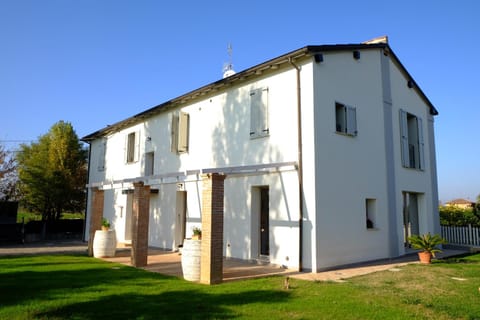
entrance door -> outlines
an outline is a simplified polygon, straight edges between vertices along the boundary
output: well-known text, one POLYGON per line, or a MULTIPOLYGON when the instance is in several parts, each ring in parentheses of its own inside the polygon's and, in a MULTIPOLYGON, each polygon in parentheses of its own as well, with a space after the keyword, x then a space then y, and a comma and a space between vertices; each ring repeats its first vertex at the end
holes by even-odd
POLYGON ((269 256, 269 187, 265 187, 260 189, 260 256, 269 256))
POLYGON ((187 191, 176 191, 176 210, 175 233, 175 249, 178 249, 179 246, 182 245, 184 240, 186 236, 186 223, 187 201, 187 191))
POLYGON ((418 205, 418 198, 416 193, 403 192, 403 210, 404 232, 404 241, 405 247, 411 247, 407 238, 413 235, 419 234, 419 228, 418 205))

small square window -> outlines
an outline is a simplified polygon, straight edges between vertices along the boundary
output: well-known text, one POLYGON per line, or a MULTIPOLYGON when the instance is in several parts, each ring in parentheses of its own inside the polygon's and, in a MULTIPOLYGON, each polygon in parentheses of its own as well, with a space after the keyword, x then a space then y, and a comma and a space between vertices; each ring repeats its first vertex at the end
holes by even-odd
POLYGON ((356 112, 356 108, 342 104, 337 102, 335 105, 336 128, 336 132, 352 136, 357 136, 356 112))

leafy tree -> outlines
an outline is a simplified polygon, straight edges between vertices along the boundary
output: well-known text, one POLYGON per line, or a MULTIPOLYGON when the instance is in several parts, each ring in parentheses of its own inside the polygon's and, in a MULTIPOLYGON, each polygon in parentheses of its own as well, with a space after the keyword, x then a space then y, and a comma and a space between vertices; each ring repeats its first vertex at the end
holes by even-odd
POLYGON ((71 124, 63 121, 59 121, 51 127, 48 133, 40 137, 38 142, 27 145, 21 145, 21 150, 17 157, 21 190, 23 195, 24 206, 35 212, 42 214, 42 220, 55 220, 60 218, 63 211, 77 212, 84 209, 85 189, 87 166, 87 152, 80 142, 71 124))
POLYGON ((18 193, 17 184, 18 178, 16 170, 16 164, 15 159, 10 152, 5 149, 4 146, 0 145, 0 201, 18 200, 18 193))

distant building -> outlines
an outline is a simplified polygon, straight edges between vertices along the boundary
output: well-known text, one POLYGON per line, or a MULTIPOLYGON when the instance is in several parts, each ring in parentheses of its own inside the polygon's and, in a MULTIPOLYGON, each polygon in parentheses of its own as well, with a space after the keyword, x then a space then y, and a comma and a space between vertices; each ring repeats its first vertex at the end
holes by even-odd
POLYGON ((409 247, 406 240, 410 234, 440 233, 433 118, 438 112, 385 41, 356 44, 307 46, 280 56, 197 89, 86 136, 82 140, 90 144, 87 224, 91 219, 92 210, 100 212, 111 221, 119 243, 129 243, 134 235, 147 233, 149 246, 178 250, 184 239, 191 236, 193 227, 201 225, 204 220, 202 192, 207 189, 202 182, 217 173, 225 178, 218 190, 224 200, 218 237, 223 256, 247 260, 260 260, 294 269, 299 268, 315 272, 337 266, 371 260, 397 257, 406 254, 409 247), (132 223, 136 216, 133 202, 140 184, 151 187, 146 196, 148 224, 132 223), (94 193, 99 191, 102 208, 95 209, 94 193))
POLYGON ((462 209, 466 209, 473 208, 475 204, 476 203, 466 199, 458 198, 460 199, 455 199, 445 203, 446 206, 450 206, 457 207, 462 209))

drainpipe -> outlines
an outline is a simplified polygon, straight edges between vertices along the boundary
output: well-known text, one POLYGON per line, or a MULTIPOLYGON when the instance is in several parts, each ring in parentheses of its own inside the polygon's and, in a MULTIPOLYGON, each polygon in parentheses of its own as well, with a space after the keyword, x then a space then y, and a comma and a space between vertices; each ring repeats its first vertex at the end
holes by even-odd
MULTIPOLYGON (((85 212, 84 219, 83 230, 82 241, 85 241, 85 238, 87 218, 88 204, 89 189, 87 186, 86 191, 87 190, 85 202, 85 212)), ((88 143, 88 158, 87 177, 87 185, 90 183, 90 172, 91 152, 91 145, 92 144, 88 143)))
POLYGON ((302 127, 301 114, 302 116, 301 107, 301 87, 300 74, 301 68, 293 62, 293 60, 290 56, 289 63, 296 69, 297 97, 297 134, 298 138, 297 142, 298 150, 298 179, 299 183, 298 187, 299 203, 299 271, 303 271, 303 173, 302 140, 302 127))

